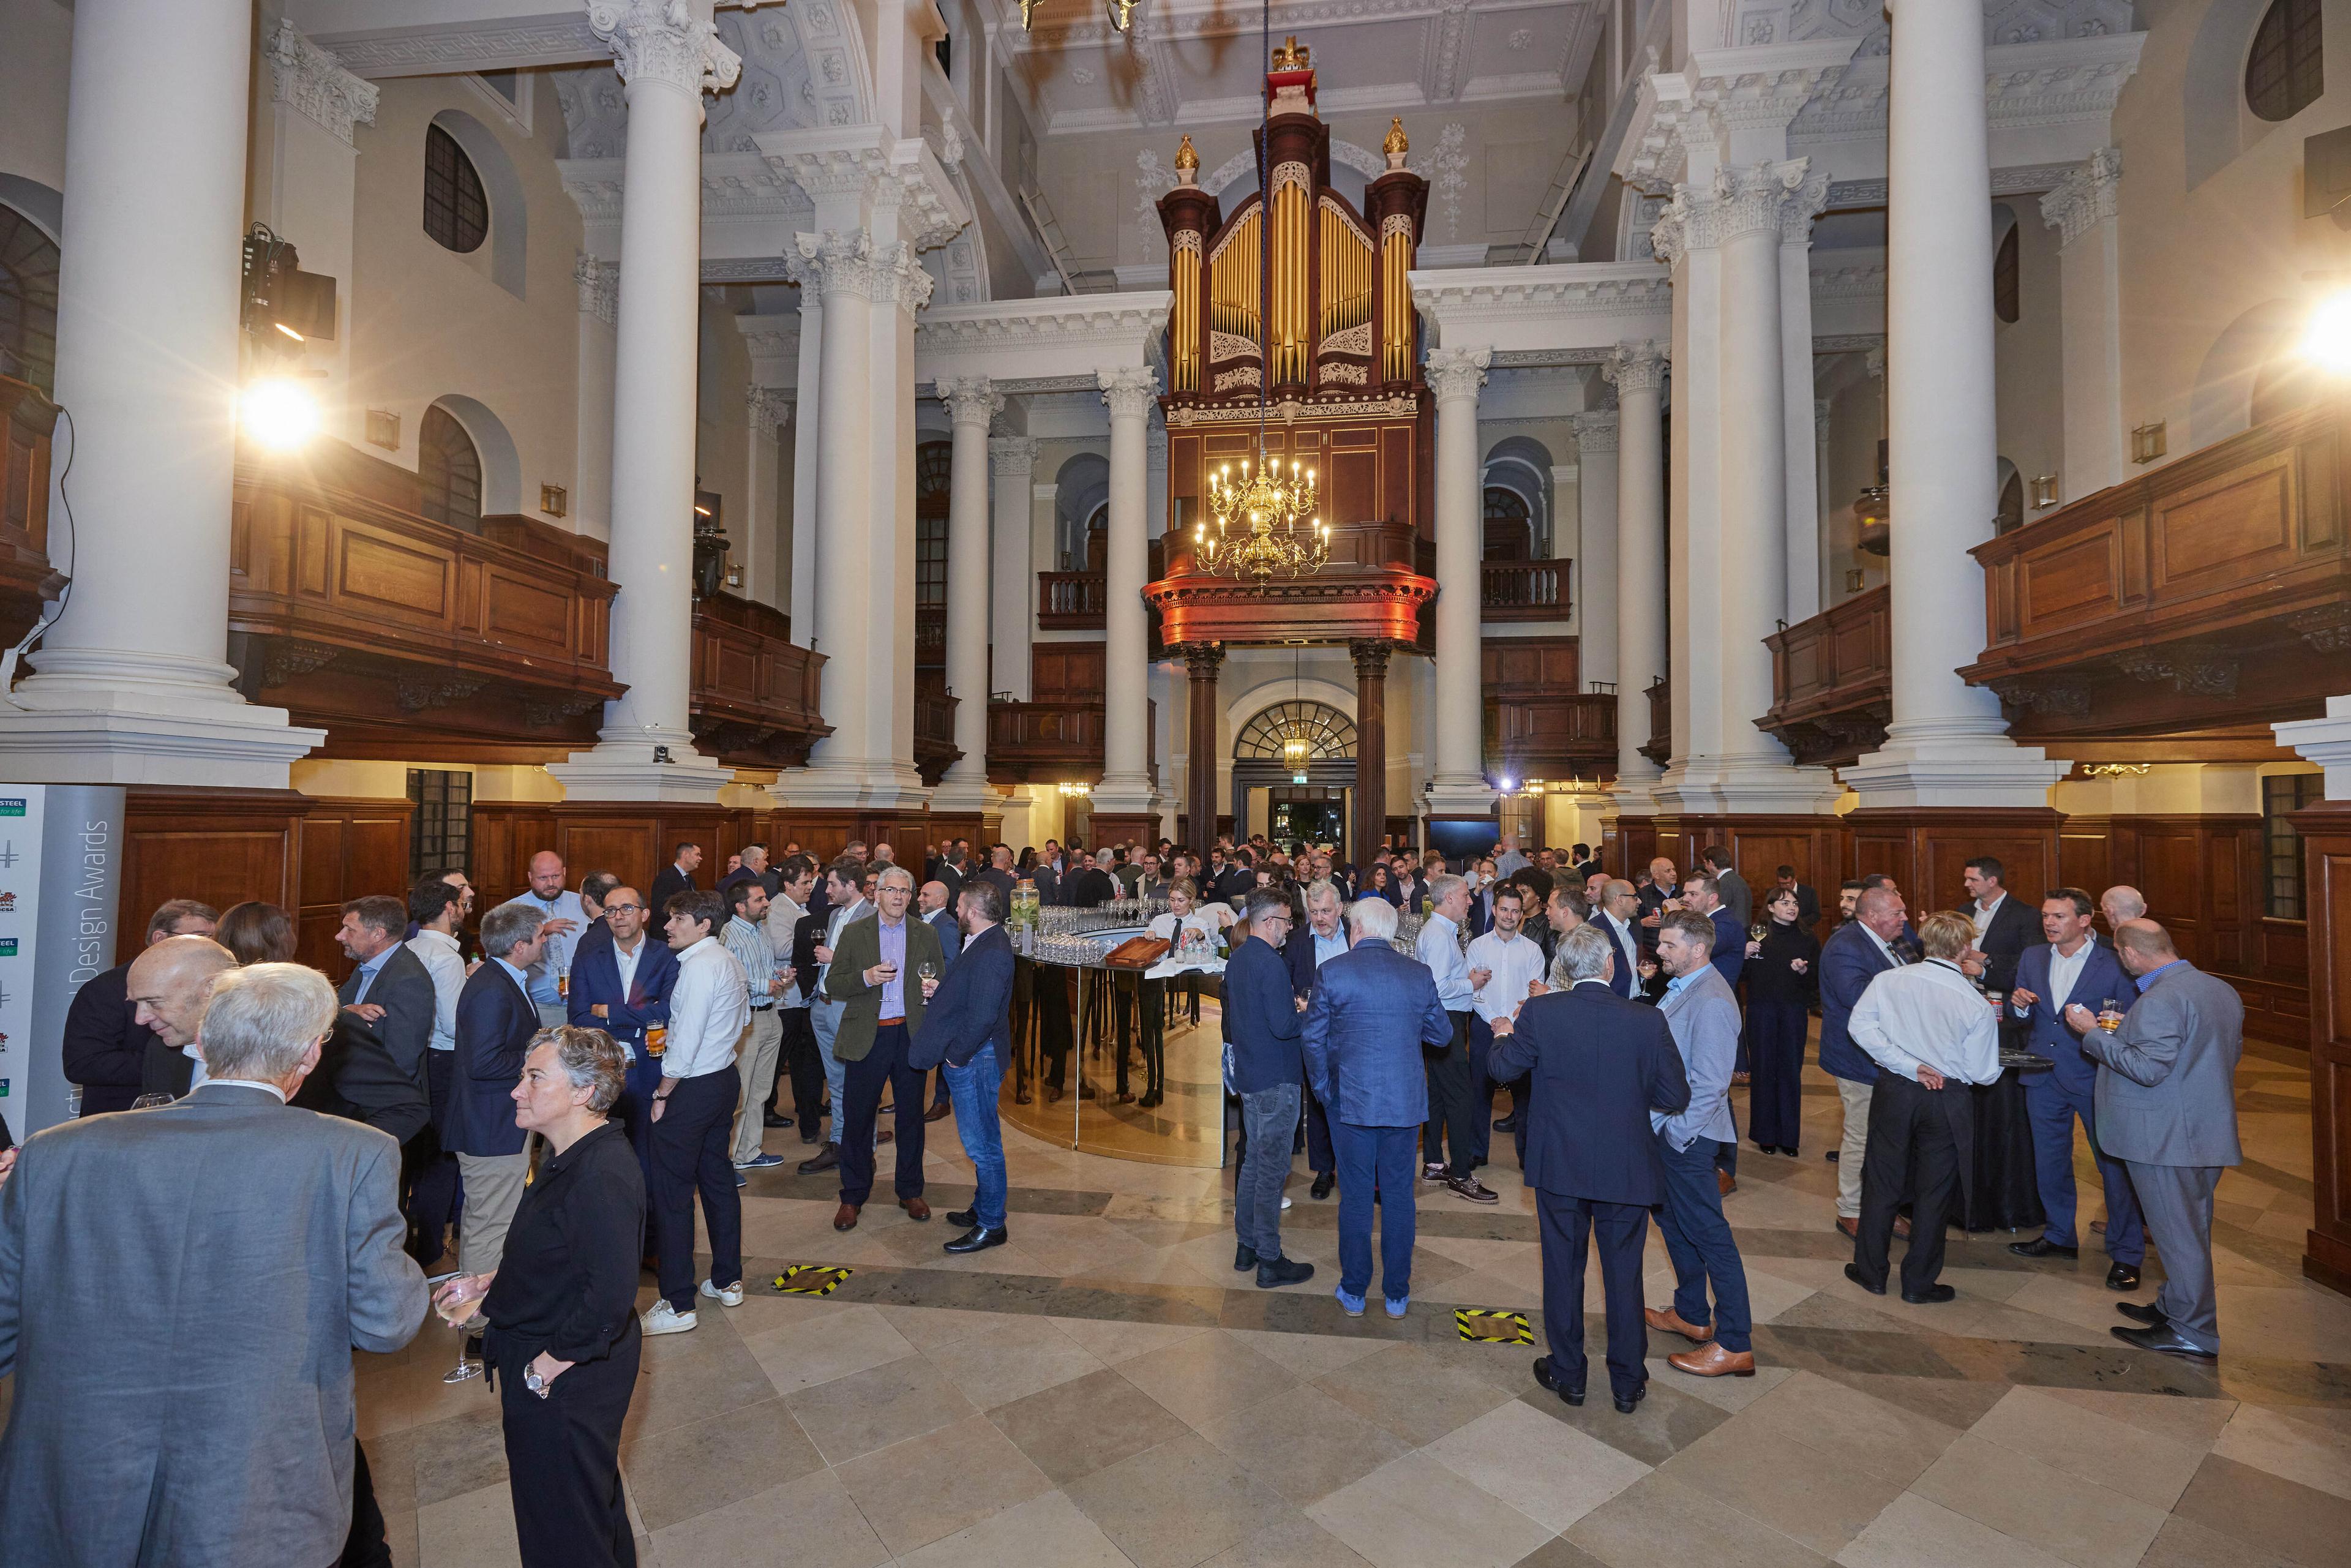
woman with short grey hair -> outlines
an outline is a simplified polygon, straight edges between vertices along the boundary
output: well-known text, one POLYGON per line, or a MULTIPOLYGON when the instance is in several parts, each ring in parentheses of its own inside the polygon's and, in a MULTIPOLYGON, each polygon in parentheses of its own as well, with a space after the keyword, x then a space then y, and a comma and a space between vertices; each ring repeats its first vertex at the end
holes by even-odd
POLYGON ((520 1559, 526 1568, 618 1568, 636 1563, 618 1469, 618 1444, 639 1371, 641 1336, 634 1304, 646 1216, 643 1171, 628 1140, 606 1117, 622 1091, 624 1062, 620 1047, 603 1030, 567 1026, 543 1030, 533 1039, 514 1098, 517 1125, 545 1137, 552 1152, 520 1200, 496 1271, 453 1279, 434 1300, 444 1318, 463 1317, 476 1300, 490 1326, 484 1337, 484 1363, 502 1383, 502 1415, 520 1559))

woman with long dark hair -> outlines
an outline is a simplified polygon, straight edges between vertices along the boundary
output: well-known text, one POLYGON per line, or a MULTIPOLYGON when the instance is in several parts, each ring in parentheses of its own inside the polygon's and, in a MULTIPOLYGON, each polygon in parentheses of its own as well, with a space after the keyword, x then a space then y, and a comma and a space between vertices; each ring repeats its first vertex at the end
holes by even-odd
POLYGON ((1763 1152, 1796 1155, 1802 1137, 1800 1088, 1809 1012, 1817 995, 1820 940, 1798 923, 1798 901, 1792 888, 1775 888, 1767 894, 1758 917, 1764 935, 1747 943, 1744 973, 1748 1001, 1744 1035, 1750 1062, 1750 1135, 1763 1152))

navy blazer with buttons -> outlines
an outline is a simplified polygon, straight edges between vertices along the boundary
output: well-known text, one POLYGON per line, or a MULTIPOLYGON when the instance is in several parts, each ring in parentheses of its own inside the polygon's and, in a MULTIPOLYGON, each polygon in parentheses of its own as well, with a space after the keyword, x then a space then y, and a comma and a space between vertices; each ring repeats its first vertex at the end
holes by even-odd
POLYGON ((1447 1048, 1453 1040, 1452 1019, 1440 1002, 1430 968, 1383 941, 1365 941, 1321 966, 1301 1033, 1308 1084, 1333 1119, 1356 1126, 1399 1127, 1421 1125, 1428 1117, 1427 1073, 1422 1046, 1447 1048))
POLYGON ((949 906, 924 915, 921 919, 938 936, 941 951, 941 979, 951 974, 963 944, 963 936, 951 901, 949 906))
POLYGON ((919 1071, 944 1063, 966 1067, 986 1045, 996 1044, 999 1069, 1009 1061, 1010 1007, 1016 968, 1008 934, 999 922, 971 939, 945 974, 913 1031, 906 1060, 909 1066, 919 1071))
POLYGON ((510 1155, 523 1152, 527 1137, 516 1123, 511 1092, 518 1082, 530 1042, 541 1027, 536 1009, 520 984, 498 961, 486 958, 465 982, 457 1003, 452 1079, 441 1131, 444 1147, 455 1153, 477 1156, 510 1155))
POLYGON ((1745 948, 1748 938, 1747 929, 1729 908, 1719 906, 1709 914, 1715 937, 1709 952, 1709 962, 1735 991, 1742 976, 1746 960, 1745 948))
POLYGON ((574 952, 567 1003, 568 1020, 574 1026, 604 1030, 616 1041, 641 1048, 648 1024, 668 1021, 670 996, 679 969, 674 951, 650 932, 642 935, 640 953, 628 995, 622 996, 614 942, 609 927, 599 921, 585 932, 574 952), (591 1010, 599 1003, 607 1007, 607 1017, 599 1019, 591 1010))
POLYGON ((1527 1183, 1541 1191, 1604 1202, 1654 1206, 1665 1198, 1661 1161, 1648 1113, 1685 1111, 1691 1096, 1687 1073, 1664 1014, 1589 982, 1532 998, 1520 1009, 1510 1034, 1496 1036, 1489 1051, 1489 1075, 1499 1082, 1531 1074, 1528 1134, 1524 1167, 1527 1183))
POLYGON ((1830 1075, 1851 1082, 1875 1084, 1879 1071, 1876 1060, 1850 1040, 1848 1030, 1850 1016, 1874 976, 1896 966, 1882 952, 1872 933, 1855 920, 1838 928, 1823 946, 1819 966, 1822 1023, 1819 1051, 1819 1066, 1830 1075))
MULTIPOLYGON (((2077 1001, 2095 1014, 2105 998, 2115 998, 2126 1014, 2138 995, 2137 982, 2125 972, 2113 948, 2092 942, 2068 998, 2049 996, 2053 947, 2046 942, 2026 948, 2017 965, 2011 988, 2031 990, 2036 998, 2024 1022, 2029 1031, 2028 1049, 2054 1063, 2052 1078, 2067 1090, 2085 1095, 2093 1093, 2097 1074, 2097 1061, 2083 1053, 2081 1037, 2063 1019, 2065 1005, 2077 1001)), ((2003 1010, 2013 1019, 2013 1009, 2003 1010)))
POLYGON ((1249 1094, 1301 1082, 1302 1064, 1301 1040, 1302 1029, 1290 972, 1282 952, 1255 936, 1240 945, 1228 960, 1222 977, 1222 1004, 1228 1035, 1232 1042, 1232 1087, 1236 1093, 1249 1094))

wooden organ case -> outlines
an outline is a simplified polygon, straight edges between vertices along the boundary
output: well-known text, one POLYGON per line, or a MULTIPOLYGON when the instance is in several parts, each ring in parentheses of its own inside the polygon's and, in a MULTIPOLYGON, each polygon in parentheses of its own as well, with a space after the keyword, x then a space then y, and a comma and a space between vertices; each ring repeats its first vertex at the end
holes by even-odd
POLYGON ((1165 645, 1190 663, 1192 721, 1186 800, 1192 823, 1215 822, 1215 674, 1227 644, 1339 643, 1352 646, 1358 672, 1358 778, 1350 825, 1357 846, 1376 842, 1384 829, 1384 679, 1394 649, 1427 651, 1433 596, 1433 402, 1421 374, 1419 330, 1408 284, 1426 210, 1428 183, 1405 168, 1409 144, 1397 120, 1383 146, 1386 168, 1366 185, 1361 208, 1330 183, 1330 131, 1315 110, 1316 78, 1307 51, 1293 37, 1274 52, 1265 83, 1270 115, 1255 137, 1261 179, 1224 214, 1218 198, 1197 184, 1198 157, 1186 135, 1176 159, 1178 184, 1157 204, 1170 247, 1169 389, 1161 400, 1168 434, 1168 533, 1163 543, 1164 577, 1146 587, 1165 645), (1238 476, 1245 460, 1314 470, 1322 520, 1331 529, 1328 563, 1310 577, 1244 582, 1207 573, 1193 559, 1193 528, 1207 523, 1208 474, 1222 466, 1238 476))

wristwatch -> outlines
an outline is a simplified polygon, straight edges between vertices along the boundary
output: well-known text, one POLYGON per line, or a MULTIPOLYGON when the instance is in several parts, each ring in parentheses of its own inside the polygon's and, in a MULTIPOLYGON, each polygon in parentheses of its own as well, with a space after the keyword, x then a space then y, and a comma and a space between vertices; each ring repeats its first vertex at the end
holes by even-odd
POLYGON ((527 1367, 524 1381, 527 1388, 543 1401, 549 1396, 549 1385, 534 1367, 527 1367))

